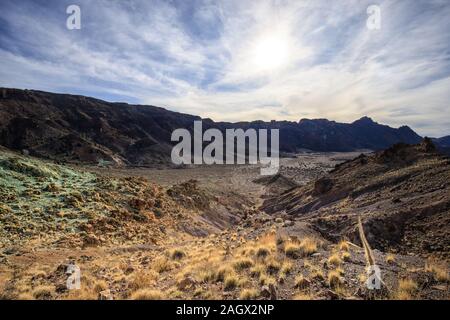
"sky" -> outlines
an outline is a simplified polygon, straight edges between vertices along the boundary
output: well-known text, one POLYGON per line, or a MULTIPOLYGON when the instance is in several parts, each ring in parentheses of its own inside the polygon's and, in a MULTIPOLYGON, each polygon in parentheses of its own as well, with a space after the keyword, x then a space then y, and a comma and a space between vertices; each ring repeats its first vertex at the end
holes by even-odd
POLYGON ((351 122, 366 115, 378 122, 397 127, 407 124, 420 134, 437 137, 450 134, 450 0, 322 1, 318 0, 218 1, 199 0, 133 1, 106 0, 86 1, 75 0, 33 1, 1 0, 0 5, 0 86, 87 95, 110 101, 121 101, 136 104, 150 104, 219 121, 278 120, 298 121, 303 118, 325 118, 341 122, 351 122), (69 30, 65 24, 70 15, 65 11, 69 5, 79 5, 81 13, 81 29, 69 30), (379 18, 379 28, 368 27, 367 19, 379 18), (379 17, 366 11, 371 4, 379 7, 379 17))

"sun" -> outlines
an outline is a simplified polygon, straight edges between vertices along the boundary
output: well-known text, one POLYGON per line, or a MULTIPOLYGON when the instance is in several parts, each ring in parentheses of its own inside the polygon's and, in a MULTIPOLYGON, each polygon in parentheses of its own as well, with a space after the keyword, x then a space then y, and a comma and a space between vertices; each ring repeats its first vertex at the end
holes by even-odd
POLYGON ((260 37, 255 43, 252 54, 253 62, 258 70, 263 71, 275 71, 288 64, 289 60, 289 42, 286 36, 282 34, 273 33, 275 34, 270 34, 260 37))

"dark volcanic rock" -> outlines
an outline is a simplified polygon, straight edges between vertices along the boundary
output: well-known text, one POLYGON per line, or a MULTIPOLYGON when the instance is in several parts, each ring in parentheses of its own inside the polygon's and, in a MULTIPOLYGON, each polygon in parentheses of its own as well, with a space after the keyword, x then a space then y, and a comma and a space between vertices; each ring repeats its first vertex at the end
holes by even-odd
MULTIPOLYGON (((174 129, 185 128, 192 131, 194 120, 200 120, 200 117, 169 111, 159 107, 138 105, 130 105, 123 103, 112 103, 88 97, 64 94, 56 94, 38 91, 0 88, 3 93, 0 97, 0 145, 17 150, 25 150, 32 155, 68 161, 95 163, 100 160, 118 164, 147 165, 170 164, 171 134, 174 129)), ((357 149, 381 150, 399 142, 408 143, 417 143, 422 139, 407 126, 397 129, 378 124, 369 118, 365 117, 350 124, 342 123, 320 119, 315 120, 303 119, 298 122, 280 121, 265 122, 261 121, 232 123, 222 122, 214 122, 208 118, 203 120, 203 130, 214 127, 223 131, 228 128, 280 129, 280 152, 295 152, 302 148, 318 151, 349 151, 357 149)))

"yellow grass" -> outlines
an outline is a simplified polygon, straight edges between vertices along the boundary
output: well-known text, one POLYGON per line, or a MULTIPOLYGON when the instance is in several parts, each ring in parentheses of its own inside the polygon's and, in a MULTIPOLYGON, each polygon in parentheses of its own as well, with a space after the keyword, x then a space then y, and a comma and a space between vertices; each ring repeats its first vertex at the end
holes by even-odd
POLYGON ((162 292, 158 290, 148 289, 140 289, 132 294, 131 297, 132 300, 162 300, 164 297, 162 292))
POLYGON ((238 285, 239 284, 239 280, 237 276, 235 275, 229 274, 231 275, 227 275, 224 280, 224 290, 231 290, 235 289, 238 285))
POLYGON ((240 299, 243 300, 248 300, 255 299, 259 296, 259 292, 255 289, 243 289, 240 294, 240 299))
POLYGON ((47 285, 43 285, 35 288, 32 292, 33 297, 36 299, 51 299, 55 292, 55 287, 53 286, 47 285))
POLYGON ((349 245, 347 241, 343 240, 341 241, 340 241, 338 245, 339 249, 339 250, 347 252, 349 251, 349 245))
POLYGON ((328 273, 328 285, 332 288, 336 288, 340 287, 343 283, 343 281, 341 277, 340 272, 336 270, 333 270, 328 273))
POLYGON ((312 300, 312 296, 308 294, 302 293, 297 293, 293 296, 293 300, 312 300))
POLYGON ((308 279, 307 279, 302 275, 298 275, 295 279, 295 288, 302 290, 306 289, 308 287, 310 283, 308 279))
POLYGON ((241 271, 245 269, 247 269, 253 266, 253 262, 251 259, 247 258, 241 258, 234 261, 233 266, 236 271, 241 271))
POLYGON ((398 287, 396 292, 395 293, 395 298, 399 300, 411 300, 415 298, 415 294, 418 288, 417 284, 414 280, 410 279, 401 279, 398 284, 398 287))
POLYGON ((334 266, 339 266, 342 262, 342 260, 341 259, 337 253, 336 253, 332 255, 328 258, 328 264, 334 266))
POLYGON ((317 248, 318 246, 317 241, 311 238, 306 238, 304 239, 303 239, 300 245, 300 249, 303 255, 306 256, 310 255, 316 252, 317 252, 317 248))
POLYGON ((395 255, 390 253, 389 255, 388 253, 385 259, 386 263, 391 264, 393 264, 395 261, 395 255))
POLYGON ((159 273, 163 273, 164 272, 169 271, 172 269, 173 265, 166 257, 160 257, 156 259, 152 265, 153 270, 154 270, 159 273))
POLYGON ((448 270, 444 263, 440 263, 436 261, 430 260, 426 262, 425 271, 433 273, 435 279, 439 282, 450 282, 450 278, 448 270))

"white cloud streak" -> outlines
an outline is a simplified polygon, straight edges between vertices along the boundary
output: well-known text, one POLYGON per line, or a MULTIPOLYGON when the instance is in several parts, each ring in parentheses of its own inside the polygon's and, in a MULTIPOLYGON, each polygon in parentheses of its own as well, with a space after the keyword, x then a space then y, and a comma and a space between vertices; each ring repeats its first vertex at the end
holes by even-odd
POLYGON ((0 85, 63 92, 72 91, 114 100, 120 98, 134 102, 156 105, 219 120, 237 121, 263 119, 296 120, 304 117, 351 121, 367 114, 380 122, 396 126, 409 124, 422 135, 439 136, 449 134, 450 90, 450 5, 446 0, 422 1, 393 0, 379 1, 382 19, 381 30, 371 31, 366 28, 366 9, 373 2, 365 1, 194 1, 78 1, 82 11, 82 31, 65 30, 65 4, 60 1, 43 6, 32 2, 5 1, 0 17, 4 27, 0 27, 0 85), (267 51, 263 57, 256 50, 271 51, 270 44, 283 47, 283 63, 276 63, 276 69, 264 68, 267 51))

